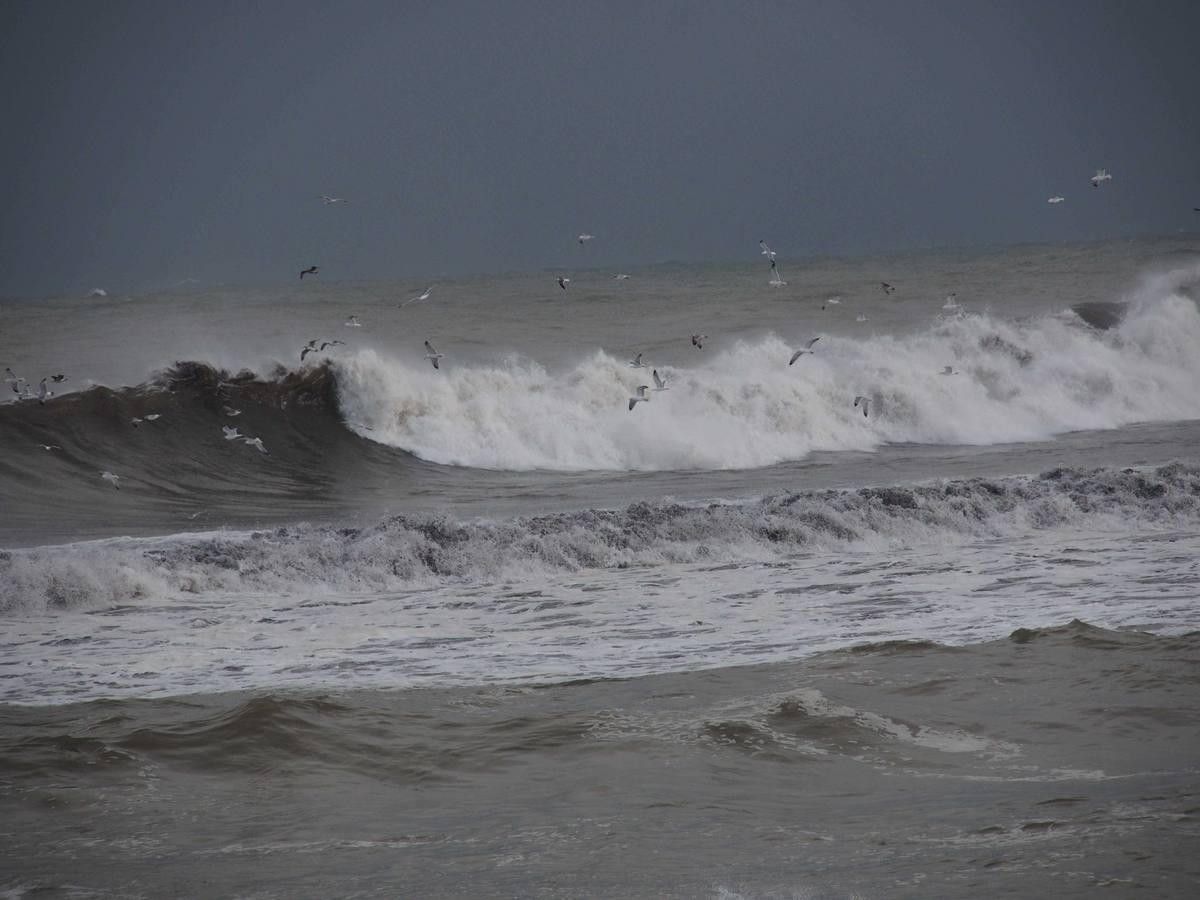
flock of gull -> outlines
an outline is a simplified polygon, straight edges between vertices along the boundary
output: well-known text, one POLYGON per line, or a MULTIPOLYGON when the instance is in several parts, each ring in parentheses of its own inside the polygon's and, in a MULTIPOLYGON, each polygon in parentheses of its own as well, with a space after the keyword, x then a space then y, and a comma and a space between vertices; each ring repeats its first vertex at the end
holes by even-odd
MULTIPOLYGON (((5 377, 19 401, 37 399, 42 406, 54 394, 48 383, 61 383, 69 379, 62 373, 42 377, 35 393, 29 380, 15 374, 11 368, 5 367, 5 377)), ((652 387, 647 384, 638 385, 628 400, 628 410, 633 411, 637 404, 650 401, 652 392, 669 391, 669 386, 656 368, 651 368, 652 387)), ((768 259, 769 283, 773 288, 785 286, 789 283, 782 278, 777 261, 777 253, 763 240, 759 240, 760 253, 768 259)), ((236 427, 221 426, 225 441, 239 441, 263 454, 268 452, 261 438, 244 435, 236 427)), ((312 339, 299 352, 301 363, 309 356, 346 343, 337 339, 312 339)), ((787 364, 792 367, 802 356, 814 354, 814 346, 821 340, 819 336, 809 340, 804 347, 793 350, 787 364)), ((425 357, 435 369, 440 369, 440 361, 446 357, 428 340, 424 340, 425 357)), ((1090 179, 1091 187, 1098 188, 1114 177, 1101 167, 1090 179)), ((401 307, 430 299, 436 285, 431 285, 422 292, 402 302, 401 307)), ((853 408, 861 410, 864 417, 869 417, 870 398, 858 394, 853 400, 853 408)), ((151 413, 130 419, 130 424, 136 428, 147 422, 153 423, 162 418, 161 414, 151 413)), ((951 292, 945 299, 943 310, 961 313, 956 294, 951 292)), ((326 206, 346 203, 346 199, 323 194, 316 197, 326 206)), ((119 489, 121 477, 107 470, 100 473, 101 478, 119 489)), ((648 369, 640 352, 626 364, 633 369, 648 369)), ((320 266, 312 265, 300 270, 299 279, 320 274, 320 266)), ((708 336, 700 333, 691 334, 691 345, 699 351, 708 336)), ((888 282, 880 282, 880 289, 885 296, 891 296, 897 288, 888 282)), ((582 245, 595 239, 593 234, 584 232, 577 235, 577 244, 582 245)), ((564 292, 572 281, 569 277, 558 275, 555 280, 564 292)), ((344 323, 344 327, 363 327, 355 314, 344 323)), ((237 417, 242 411, 225 405, 222 410, 226 416, 237 417)), ((1067 198, 1055 194, 1046 201, 1052 205, 1060 205, 1067 198)), ((62 449, 58 444, 37 444, 39 448, 48 452, 62 449)), ((952 366, 946 365, 939 374, 950 376, 960 374, 952 366)), ((829 297, 820 309, 841 303, 839 297, 829 297)), ((622 281, 630 278, 629 274, 617 273, 612 279, 622 281)), ((867 315, 860 313, 856 316, 856 322, 867 322, 867 315)), ((104 291, 94 291, 93 295, 103 295, 104 291)))

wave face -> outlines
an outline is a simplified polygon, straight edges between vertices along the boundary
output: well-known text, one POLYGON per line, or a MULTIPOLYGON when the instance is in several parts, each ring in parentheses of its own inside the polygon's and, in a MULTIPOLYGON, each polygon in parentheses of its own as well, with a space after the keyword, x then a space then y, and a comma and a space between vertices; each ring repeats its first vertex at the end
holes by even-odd
POLYGON ((1113 428, 1136 422, 1185 420, 1200 416, 1200 312, 1185 290, 1200 277, 1200 270, 1187 269, 1156 280, 1128 304, 1123 318, 1110 306, 1101 316, 1087 305, 1081 310, 1014 323, 988 314, 943 318, 919 334, 857 338, 823 335, 814 352, 787 366, 793 346, 776 336, 740 343, 693 367, 658 366, 669 387, 629 412, 626 402, 639 383, 652 383, 649 369, 631 369, 624 360, 598 351, 566 372, 554 373, 518 357, 493 366, 457 367, 451 359, 440 370, 363 351, 334 363, 339 403, 346 419, 370 427, 361 435, 440 464, 502 470, 665 470, 754 468, 805 457, 814 451, 870 450, 888 442, 979 445, 1043 440, 1068 431, 1113 428), (871 399, 868 418, 852 405, 857 394, 871 399), (959 374, 941 374, 947 365, 959 374))
POLYGON ((105 541, 0 553, 0 612, 27 612, 133 602, 210 593, 393 590, 454 579, 480 579, 664 563, 769 561, 803 550, 892 547, 925 543, 942 544, 1073 527, 1131 530, 1149 527, 1194 527, 1200 520, 1200 467, 1176 463, 1154 469, 1058 469, 1036 477, 951 481, 943 484, 777 495, 746 504, 692 506, 670 503, 638 503, 620 511, 589 510, 498 522, 457 523, 444 517, 389 517, 368 528, 297 526, 251 533, 186 536, 166 539, 105 541))

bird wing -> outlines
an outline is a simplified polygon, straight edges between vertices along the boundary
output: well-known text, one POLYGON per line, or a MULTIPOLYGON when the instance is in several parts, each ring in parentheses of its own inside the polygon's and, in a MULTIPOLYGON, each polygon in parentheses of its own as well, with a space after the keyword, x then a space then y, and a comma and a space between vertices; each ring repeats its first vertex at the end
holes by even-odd
POLYGON ((628 410, 632 411, 639 399, 631 397, 628 402, 628 410))
POLYGON ((807 348, 811 349, 815 343, 819 341, 821 337, 817 337, 812 339, 807 343, 807 348))
POLYGON ((427 339, 424 343, 425 348, 428 353, 435 355, 438 354, 436 350, 430 342, 427 339))
POLYGON ((797 359, 807 351, 801 350, 796 350, 792 355, 788 362, 789 366, 794 364, 797 359))
POLYGON ((660 389, 664 388, 664 382, 660 376, 656 369, 652 371, 652 376, 656 387, 660 389))
POLYGON ((435 369, 440 369, 439 360, 436 356, 431 359, 432 364, 435 369))

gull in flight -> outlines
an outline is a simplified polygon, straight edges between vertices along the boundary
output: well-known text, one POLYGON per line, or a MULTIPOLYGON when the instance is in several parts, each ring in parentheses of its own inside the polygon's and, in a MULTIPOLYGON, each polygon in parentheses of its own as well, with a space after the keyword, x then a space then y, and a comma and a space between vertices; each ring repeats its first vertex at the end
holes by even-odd
POLYGON ((703 345, 703 341, 707 339, 707 335, 701 334, 691 334, 691 344, 698 349, 702 349, 703 345))
POLYGON ((580 245, 584 244, 586 241, 594 240, 594 235, 587 233, 580 233, 577 238, 580 245))
POLYGON ((629 398, 628 410, 632 411, 638 402, 648 402, 651 398, 646 394, 650 387, 647 385, 641 385, 637 387, 635 395, 629 398))
POLYGON ((103 479, 111 483, 116 489, 120 489, 120 477, 108 471, 103 471, 100 476, 103 479))
POLYGON ((46 451, 58 450, 62 450, 62 447, 58 445, 38 444, 35 445, 46 451))
POLYGON ((444 357, 444 354, 439 353, 428 340, 425 340, 424 345, 426 350, 426 354, 424 358, 429 359, 435 369, 440 369, 439 360, 444 357))
POLYGON ((337 197, 333 197, 329 195, 321 195, 316 199, 320 199, 324 205, 329 205, 346 202, 344 198, 337 197))
POLYGON ((68 376, 61 374, 55 374, 50 376, 50 380, 56 383, 60 383, 66 380, 68 380, 68 376))
POLYGON ((960 373, 951 366, 946 365, 941 372, 942 375, 956 375, 960 373))
POLYGON ((804 349, 799 349, 794 352, 789 360, 789 366, 793 365, 800 356, 807 354, 813 354, 812 347, 820 340, 820 336, 810 340, 804 349))
POLYGON ((628 361, 627 364, 630 368, 646 368, 645 364, 642 360, 644 353, 639 352, 636 357, 628 361))
POLYGON ((357 319, 357 315, 351 315, 348 319, 344 324, 345 327, 362 327, 361 323, 357 319))
POLYGON ((859 395, 855 397, 853 406, 856 408, 861 406, 864 417, 868 417, 868 409, 870 401, 867 397, 859 395))
POLYGON ((251 438, 247 437, 243 437, 242 439, 245 444, 255 447, 259 452, 264 454, 268 453, 260 437, 251 438))
POLYGON ((1047 203, 1049 204, 1056 205, 1064 202, 1065 198, 1059 195, 1056 195, 1048 198, 1047 203))
POLYGON ((422 293, 408 300, 401 304, 401 307, 406 306, 411 303, 421 301, 428 300, 433 290, 436 285, 431 285, 425 289, 422 293))
POLYGON ((133 427, 137 427, 144 421, 148 421, 152 422, 161 417, 161 414, 149 414, 141 418, 136 417, 131 419, 131 424, 133 427))
POLYGON ((225 440, 234 440, 243 438, 243 436, 236 427, 222 426, 222 430, 225 440))
POLYGON ((319 339, 315 339, 309 341, 300 353, 300 360, 303 362, 307 354, 312 352, 316 352, 319 339))
POLYGON ((1100 168, 1090 180, 1093 187, 1100 187, 1101 184, 1107 181, 1111 181, 1112 177, 1105 168, 1100 168))
POLYGON ((49 391, 47 384, 47 378, 43 377, 41 380, 39 385, 38 398, 40 404, 44 406, 48 397, 53 396, 53 392, 49 391))
POLYGON ((881 289, 884 293, 888 295, 892 294, 895 290, 894 286, 886 282, 881 282, 881 289))
POLYGON ((960 308, 956 299, 957 295, 956 292, 952 292, 947 295, 942 308, 946 310, 956 310, 960 308))
POLYGON ((236 409, 226 405, 223 407, 223 411, 226 416, 233 417, 240 415, 243 411, 236 409))
POLYGON ((866 314, 860 313, 856 317, 856 322, 867 322, 868 318, 866 314))
POLYGON ((631 277, 627 274, 622 273, 613 276, 613 280, 625 280, 631 277))
POLYGON ((307 275, 314 275, 319 273, 319 267, 314 265, 300 271, 300 278, 303 279, 307 275))
POLYGON ((788 285, 786 281, 782 280, 777 267, 775 259, 771 257, 770 267, 772 275, 769 284, 776 287, 788 285))
POLYGON ((652 372, 652 377, 655 384, 654 391, 664 391, 669 389, 664 379, 663 380, 655 368, 652 372))
POLYGON ((840 296, 835 295, 828 298, 821 308, 824 311, 827 305, 840 305, 841 301, 840 296))
POLYGON ((761 250, 761 254, 767 256, 769 259, 774 260, 776 256, 776 252, 769 247, 764 240, 760 239, 759 244, 761 250))
POLYGON ((557 277, 557 282, 561 289, 566 290, 567 283, 570 283, 571 279, 561 276, 557 277))

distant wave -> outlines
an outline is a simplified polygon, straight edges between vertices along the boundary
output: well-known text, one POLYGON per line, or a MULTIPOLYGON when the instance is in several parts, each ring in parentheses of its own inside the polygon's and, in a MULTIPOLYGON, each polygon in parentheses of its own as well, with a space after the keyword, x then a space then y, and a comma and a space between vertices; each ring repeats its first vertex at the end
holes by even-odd
POLYGON ((1111 305, 1016 322, 985 314, 943 318, 926 331, 902 336, 823 337, 813 353, 788 366, 792 345, 778 336, 738 344, 689 368, 657 367, 670 387, 630 412, 626 401, 638 384, 651 384, 649 370, 631 370, 623 359, 598 351, 565 372, 550 372, 531 361, 515 358, 496 366, 431 366, 363 351, 334 362, 339 406, 347 419, 371 427, 363 436, 441 464, 505 470, 669 470, 752 468, 803 458, 814 451, 869 450, 890 442, 975 445, 1043 440, 1068 431, 1112 428, 1136 422, 1200 418, 1200 311, 1182 289, 1200 274, 1185 269, 1127 305, 1111 305), (870 397, 870 417, 864 418, 851 404, 859 394, 870 397), (941 375, 947 365, 960 374, 941 375))
POLYGON ((643 502, 618 511, 592 510, 495 522, 459 523, 443 517, 389 517, 366 529, 302 525, 257 532, 135 540, 126 539, 0 552, 0 612, 37 612, 223 592, 307 590, 394 590, 449 579, 478 579, 586 569, 683 562, 738 562, 775 559, 805 549, 870 547, 944 543, 1070 527, 1105 529, 1195 527, 1200 520, 1200 466, 1176 463, 1154 469, 1059 469, 1034 477, 951 481, 940 484, 776 495, 750 503, 701 506, 643 502))

